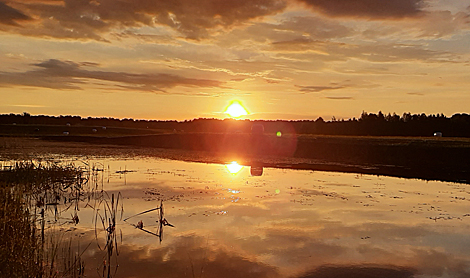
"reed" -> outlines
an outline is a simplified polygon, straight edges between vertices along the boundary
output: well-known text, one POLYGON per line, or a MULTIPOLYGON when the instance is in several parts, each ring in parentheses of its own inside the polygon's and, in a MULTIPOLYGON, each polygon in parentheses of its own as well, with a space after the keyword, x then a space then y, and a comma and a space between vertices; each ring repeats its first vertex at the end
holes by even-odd
POLYGON ((121 220, 123 215, 124 210, 122 200, 122 196, 120 192, 115 196, 113 193, 110 197, 106 192, 95 207, 95 237, 97 240, 99 249, 106 252, 102 259, 103 262, 98 269, 98 273, 104 277, 112 277, 117 271, 118 267, 117 256, 119 255, 118 242, 122 242, 122 234, 119 229, 119 234, 116 226, 117 220, 121 220), (101 232, 105 232, 105 244, 103 248, 99 244, 99 235, 101 232))
POLYGON ((12 165, 3 167, 0 172, 0 187, 11 187, 19 185, 24 187, 25 192, 47 189, 57 185, 65 187, 69 186, 83 179, 82 170, 72 164, 64 165, 52 162, 41 163, 39 162, 27 161, 25 162, 16 162, 12 165))
POLYGON ((0 191, 0 256, 0 277, 42 277, 41 249, 41 245, 37 237, 37 229, 19 190, 14 188, 1 188, 0 191))
MULTIPOLYGON (((63 165, 51 162, 42 163, 28 162, 16 162, 8 166, 3 166, 0 170, 0 263, 0 277, 57 277, 58 272, 58 250, 59 243, 55 239, 46 240, 44 231, 45 225, 45 215, 51 210, 54 214, 54 218, 58 218, 57 204, 66 191, 69 197, 80 196, 80 190, 87 181, 82 169, 73 165, 63 165)), ((80 277, 77 273, 83 270, 82 263, 79 258, 72 258, 73 263, 69 264, 74 270, 72 274, 67 268, 61 271, 65 276, 80 277)))

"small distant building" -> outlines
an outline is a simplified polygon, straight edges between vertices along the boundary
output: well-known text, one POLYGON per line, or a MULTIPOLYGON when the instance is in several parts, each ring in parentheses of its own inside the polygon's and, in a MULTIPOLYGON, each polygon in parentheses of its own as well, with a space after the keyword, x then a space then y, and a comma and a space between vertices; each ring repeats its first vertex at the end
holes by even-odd
POLYGON ((102 130, 106 130, 107 128, 108 127, 104 126, 103 125, 102 130))
POLYGON ((92 132, 95 133, 97 132, 97 129, 92 129, 92 132))
POLYGON ((70 123, 66 123, 66 126, 71 126, 71 124, 70 123))
POLYGON ((434 137, 442 137, 443 136, 442 132, 435 132, 434 135, 434 137))
POLYGON ((64 131, 63 134, 64 135, 69 135, 69 132, 68 131, 64 131))

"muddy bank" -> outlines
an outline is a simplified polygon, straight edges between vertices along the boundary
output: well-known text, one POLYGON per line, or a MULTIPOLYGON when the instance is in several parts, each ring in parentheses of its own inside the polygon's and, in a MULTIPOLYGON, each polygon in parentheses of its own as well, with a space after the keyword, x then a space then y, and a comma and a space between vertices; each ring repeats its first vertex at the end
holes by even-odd
POLYGON ((113 145, 146 147, 190 152, 186 155, 179 154, 179 159, 195 161, 223 163, 228 159, 239 159, 248 164, 253 164, 265 167, 270 167, 332 171, 385 175, 410 178, 415 178, 470 183, 470 141, 466 139, 433 138, 379 137, 288 136, 279 136, 240 134, 228 134, 186 133, 184 134, 168 134, 118 137, 64 136, 42 137, 42 139, 64 142, 79 142, 102 145, 107 144, 113 145), (192 158, 192 153, 204 152, 203 159, 197 155, 192 158))

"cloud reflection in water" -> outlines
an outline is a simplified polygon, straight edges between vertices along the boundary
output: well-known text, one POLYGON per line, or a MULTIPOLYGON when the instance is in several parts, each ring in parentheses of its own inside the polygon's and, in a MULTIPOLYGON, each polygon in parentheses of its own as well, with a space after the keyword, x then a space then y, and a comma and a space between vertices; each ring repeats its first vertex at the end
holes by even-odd
MULTIPOLYGON (((205 164, 147 159, 143 160, 109 161, 112 169, 126 168, 140 170, 128 176, 127 185, 113 176, 106 189, 122 191, 126 217, 159 205, 161 199, 165 201, 166 214, 175 227, 167 232, 163 243, 129 225, 123 227, 123 243, 120 249, 118 277, 291 277, 296 278, 359 277, 439 277, 470 277, 470 257, 467 252, 470 248, 470 218, 464 216, 468 211, 468 201, 451 197, 469 194, 466 186, 446 183, 338 173, 295 171, 268 168, 263 175, 254 177, 247 171, 238 171, 237 178, 227 174, 228 168, 224 165, 205 164), (447 217, 435 220, 429 219, 440 215, 447 217), (235 193, 238 201, 231 198, 235 193)), ((157 220, 145 215, 144 223, 153 223, 157 220)), ((87 225, 82 220, 79 225, 87 225)))

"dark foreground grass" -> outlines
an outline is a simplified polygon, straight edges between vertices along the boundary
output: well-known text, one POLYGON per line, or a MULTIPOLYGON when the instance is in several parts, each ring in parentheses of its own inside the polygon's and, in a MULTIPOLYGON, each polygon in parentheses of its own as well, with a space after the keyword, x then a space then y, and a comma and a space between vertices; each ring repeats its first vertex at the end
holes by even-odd
POLYGON ((58 185, 69 186, 82 177, 82 171, 73 165, 63 165, 51 162, 47 163, 37 163, 26 161, 28 162, 17 162, 11 166, 5 166, 5 169, 0 171, 0 188, 19 186, 22 187, 26 194, 31 191, 49 189, 58 185))
POLYGON ((42 277, 42 268, 40 260, 41 254, 40 242, 37 236, 38 232, 36 227, 23 198, 21 190, 13 187, 8 187, 3 184, 0 190, 0 263, 0 277, 42 277))
POLYGON ((44 231, 44 199, 36 197, 39 192, 56 191, 60 188, 68 187, 74 184, 80 184, 82 179, 82 171, 72 165, 64 166, 52 163, 45 164, 29 162, 20 162, 0 170, 0 277, 53 277, 52 264, 46 263, 49 259, 44 249, 45 244, 44 231))

